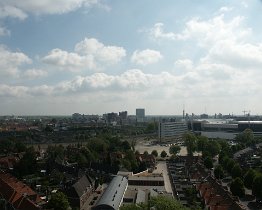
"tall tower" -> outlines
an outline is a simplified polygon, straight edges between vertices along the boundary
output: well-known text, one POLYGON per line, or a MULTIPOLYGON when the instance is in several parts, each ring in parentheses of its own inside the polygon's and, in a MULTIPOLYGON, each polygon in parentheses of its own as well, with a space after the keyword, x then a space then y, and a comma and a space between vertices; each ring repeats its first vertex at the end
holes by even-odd
POLYGON ((183 103, 183 119, 185 119, 185 105, 183 103))
POLYGON ((136 114, 137 122, 144 122, 145 120, 145 109, 143 108, 137 108, 136 110, 136 114))

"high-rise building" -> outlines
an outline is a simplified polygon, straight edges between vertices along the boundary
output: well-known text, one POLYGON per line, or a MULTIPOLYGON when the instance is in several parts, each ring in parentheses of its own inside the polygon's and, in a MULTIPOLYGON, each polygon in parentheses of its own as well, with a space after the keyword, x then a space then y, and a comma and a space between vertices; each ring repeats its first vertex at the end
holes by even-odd
POLYGON ((184 122, 159 122, 159 128, 158 126, 159 133, 159 137, 160 141, 169 142, 174 142, 182 139, 182 137, 188 130, 187 124, 184 122))
POLYGON ((137 108, 136 111, 136 116, 137 122, 144 122, 145 120, 145 109, 141 108, 137 108))

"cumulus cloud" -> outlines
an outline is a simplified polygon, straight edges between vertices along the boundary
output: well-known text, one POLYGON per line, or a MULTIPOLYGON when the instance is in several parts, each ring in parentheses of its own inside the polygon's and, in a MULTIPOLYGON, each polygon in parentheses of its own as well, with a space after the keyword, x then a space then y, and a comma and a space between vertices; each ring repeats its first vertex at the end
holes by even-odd
POLYGON ((187 71, 191 71, 193 68, 193 62, 189 59, 180 59, 175 61, 175 66, 179 69, 185 70, 187 71))
POLYGON ((23 19, 27 18, 27 14, 21 9, 11 4, 10 5, 11 1, 0 1, 0 18, 4 18, 9 17, 16 18, 21 20, 25 20, 23 19))
POLYGON ((12 17, 24 20, 29 14, 43 15, 44 14, 61 14, 73 11, 80 8, 81 7, 92 7, 97 5, 100 7, 107 8, 108 10, 108 6, 104 5, 100 0, 65 0, 67 1, 61 0, 54 0, 56 1, 44 0, 39 1, 31 0, 25 0, 21 1, 17 0, 0 0, 0 17, 12 17))
POLYGON ((140 50, 142 51, 137 50, 132 54, 131 61, 134 63, 141 65, 146 65, 155 63, 162 59, 163 57, 159 51, 148 49, 144 50, 140 50))
POLYGON ((2 84, 0 84, 0 96, 3 97, 20 97, 28 95, 26 94, 29 89, 28 87, 24 86, 13 86, 2 84))
POLYGON ((0 45, 0 75, 3 77, 10 76, 14 77, 18 77, 19 75, 19 67, 24 64, 28 64, 32 62, 30 58, 28 56, 21 52, 12 52, 4 46, 2 45, 0 45))
POLYGON ((245 19, 243 16, 237 16, 229 21, 225 21, 224 14, 219 15, 214 17, 208 20, 203 20, 199 18, 193 18, 186 22, 184 29, 180 32, 174 33, 176 32, 164 32, 163 29, 164 23, 156 23, 153 28, 150 29, 150 36, 155 39, 179 40, 184 40, 195 39, 199 45, 203 45, 210 46, 210 43, 216 42, 222 40, 228 39, 235 40, 239 40, 248 35, 252 32, 250 28, 241 27, 241 25, 245 19))
POLYGON ((23 76, 28 79, 33 79, 45 77, 49 74, 45 71, 40 69, 29 69, 27 70, 23 73, 23 76))
POLYGON ((176 40, 183 40, 187 38, 186 34, 181 34, 173 32, 165 32, 163 28, 164 28, 164 24, 160 22, 158 23, 157 23, 149 30, 149 34, 151 38, 158 40, 159 39, 176 40))
POLYGON ((86 38, 80 42, 75 45, 75 52, 69 52, 59 49, 54 49, 49 52, 46 56, 42 58, 43 62, 56 67, 62 70, 68 70, 73 72, 78 71, 85 69, 90 70, 96 70, 102 68, 103 66, 115 64, 119 62, 122 58, 126 56, 126 52, 124 48, 116 46, 105 46, 104 44, 93 38, 86 38))
POLYGON ((126 56, 126 52, 124 48, 115 46, 106 46, 102 43, 97 40, 98 39, 92 38, 85 38, 84 40, 76 44, 75 49, 75 51, 81 55, 91 55, 96 58, 96 60, 107 63, 112 64, 119 62, 122 58, 126 56))
POLYGON ((111 92, 143 92, 150 89, 169 87, 175 84, 177 80, 175 76, 167 72, 163 72, 159 74, 147 74, 138 69, 131 69, 119 75, 110 75, 103 73, 95 73, 89 76, 84 77, 80 76, 68 81, 63 81, 55 85, 45 85, 29 87, 30 86, 22 86, 0 85, 1 96, 11 96, 15 97, 41 95, 58 95, 84 93, 82 92, 89 93, 100 91, 111 92))

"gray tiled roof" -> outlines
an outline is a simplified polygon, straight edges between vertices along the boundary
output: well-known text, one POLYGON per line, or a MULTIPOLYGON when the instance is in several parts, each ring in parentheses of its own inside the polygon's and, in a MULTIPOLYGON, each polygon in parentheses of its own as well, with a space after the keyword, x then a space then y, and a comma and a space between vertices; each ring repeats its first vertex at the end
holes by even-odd
POLYGON ((92 185, 91 184, 85 175, 81 177, 73 186, 73 187, 75 190, 78 196, 81 197, 83 195, 87 188, 88 188, 92 185))

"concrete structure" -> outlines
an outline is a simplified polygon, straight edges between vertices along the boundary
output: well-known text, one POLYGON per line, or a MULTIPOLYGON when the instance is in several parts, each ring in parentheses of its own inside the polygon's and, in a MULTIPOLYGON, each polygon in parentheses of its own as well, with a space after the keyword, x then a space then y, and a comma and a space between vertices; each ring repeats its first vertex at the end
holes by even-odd
POLYGON ((186 133, 188 130, 188 128, 185 122, 159 122, 158 132, 159 138, 161 142, 172 142, 176 141, 181 140, 182 137, 184 133, 186 133))
POLYGON ((238 134, 242 132, 246 129, 249 128, 253 131, 255 137, 256 136, 262 136, 262 121, 236 121, 230 120, 232 121, 218 120, 214 121, 204 120, 194 120, 193 122, 189 121, 188 124, 188 128, 193 131, 209 138, 219 138, 231 140, 235 138, 238 134))
POLYGON ((136 111, 136 116, 137 122, 144 122, 145 120, 145 109, 141 108, 137 108, 136 111))
MULTIPOLYGON (((135 174, 131 173, 133 172, 126 172, 120 171, 117 173, 127 177, 128 177, 128 187, 126 191, 123 200, 123 204, 121 205, 132 204, 147 203, 149 199, 155 196, 162 195, 172 197, 172 192, 167 192, 165 186, 166 182, 165 178, 169 178, 167 176, 163 178, 163 171, 161 170, 162 173, 149 173, 148 170, 135 174)), ((169 184, 170 186, 170 182, 168 182, 169 184)))
POLYGON ((100 199, 97 203, 92 209, 93 210, 118 210, 120 206, 122 203, 124 195, 128 185, 128 179, 122 176, 117 176, 115 177, 114 177, 100 199))

